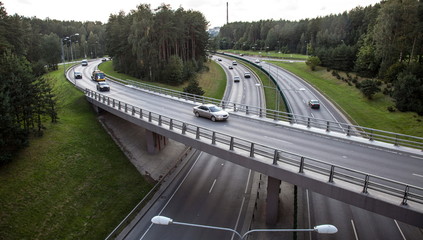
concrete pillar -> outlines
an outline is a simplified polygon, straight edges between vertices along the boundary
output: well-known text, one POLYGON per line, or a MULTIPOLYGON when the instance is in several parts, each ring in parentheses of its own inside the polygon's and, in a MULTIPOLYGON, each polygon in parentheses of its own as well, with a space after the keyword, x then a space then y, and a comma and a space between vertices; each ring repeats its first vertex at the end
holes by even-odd
POLYGON ((160 152, 160 150, 164 149, 168 142, 168 139, 165 137, 156 133, 146 129, 145 132, 146 141, 147 145, 147 152, 152 154, 160 152))
POLYGON ((281 180, 268 176, 267 189, 266 210, 266 223, 270 225, 273 225, 277 223, 278 217, 279 197, 279 192, 281 181, 281 180))

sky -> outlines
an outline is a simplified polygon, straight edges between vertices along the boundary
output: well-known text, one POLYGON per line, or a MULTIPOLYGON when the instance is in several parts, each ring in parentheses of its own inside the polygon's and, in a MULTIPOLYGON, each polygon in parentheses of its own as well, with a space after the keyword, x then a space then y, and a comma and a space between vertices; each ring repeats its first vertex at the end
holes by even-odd
POLYGON ((42 19, 47 19, 85 21, 100 21, 107 24, 110 14, 118 14, 121 10, 127 13, 135 9, 140 4, 151 4, 151 9, 155 9, 163 3, 169 4, 175 10, 180 7, 186 10, 193 10, 202 12, 208 22, 210 28, 214 27, 223 26, 226 22, 226 4, 228 1, 229 11, 229 22, 242 21, 246 21, 250 22, 255 21, 272 19, 277 20, 281 19, 295 21, 303 19, 336 14, 351 10, 358 6, 365 7, 379 2, 382 0, 270 0, 205 0, 122 0, 118 1, 96 0, 72 0, 68 1, 54 0, 0 0, 4 5, 6 12, 10 15, 16 14, 27 17, 36 17, 42 19))

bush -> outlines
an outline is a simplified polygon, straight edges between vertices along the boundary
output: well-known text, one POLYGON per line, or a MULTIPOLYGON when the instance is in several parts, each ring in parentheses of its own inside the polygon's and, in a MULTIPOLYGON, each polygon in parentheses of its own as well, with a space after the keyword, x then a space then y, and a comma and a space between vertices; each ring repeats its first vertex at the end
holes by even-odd
POLYGON ((315 71, 316 67, 320 65, 321 63, 320 59, 316 56, 311 56, 307 59, 306 64, 307 65, 311 68, 312 71, 315 71))

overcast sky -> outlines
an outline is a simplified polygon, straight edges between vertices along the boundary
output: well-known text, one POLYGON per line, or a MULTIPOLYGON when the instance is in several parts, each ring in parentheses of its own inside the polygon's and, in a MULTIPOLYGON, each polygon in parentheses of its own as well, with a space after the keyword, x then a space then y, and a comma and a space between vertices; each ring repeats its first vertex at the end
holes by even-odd
POLYGON ((61 20, 90 21, 100 21, 106 24, 110 14, 116 14, 122 9, 126 14, 131 10, 136 9, 136 6, 142 3, 150 4, 153 10, 163 3, 170 4, 173 10, 182 7, 186 10, 190 9, 202 12, 209 23, 210 27, 221 26, 226 23, 226 2, 229 2, 229 22, 240 21, 255 21, 269 19, 299 20, 302 19, 341 13, 352 9, 358 6, 367 6, 380 2, 380 0, 270 0, 202 0, 119 0, 115 1, 101 0, 71 0, 67 1, 59 0, 0 0, 4 5, 8 14, 12 15, 16 13, 22 16, 31 17, 35 16, 41 19, 47 18, 61 20))

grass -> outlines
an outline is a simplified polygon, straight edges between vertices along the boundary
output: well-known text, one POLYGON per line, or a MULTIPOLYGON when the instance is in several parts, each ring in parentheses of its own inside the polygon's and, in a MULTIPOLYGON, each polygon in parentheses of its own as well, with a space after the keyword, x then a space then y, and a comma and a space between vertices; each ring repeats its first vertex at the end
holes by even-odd
MULTIPOLYGON (((200 87, 202 87, 205 92, 204 96, 213 98, 222 99, 226 86, 226 76, 223 70, 218 64, 213 61, 208 61, 205 65, 207 70, 205 70, 198 75, 198 79, 200 87)), ((99 69, 106 73, 106 74, 120 79, 127 80, 132 80, 156 86, 175 90, 179 91, 183 91, 183 88, 187 86, 188 82, 178 86, 174 86, 155 82, 144 81, 128 75, 116 72, 113 68, 112 61, 108 61, 103 63, 99 67, 99 69)))
POLYGON ((335 78, 324 68, 319 67, 316 71, 312 71, 307 67, 305 63, 279 62, 271 62, 292 72, 303 79, 307 81, 343 109, 356 124, 367 127, 410 135, 423 137, 423 117, 411 112, 390 112, 386 109, 390 106, 396 105, 391 98, 380 93, 376 94, 372 100, 367 99, 357 88, 335 78))
POLYGON ((76 90, 70 83, 65 80, 62 69, 49 74, 53 81, 59 104, 59 121, 56 125, 46 122, 47 128, 43 137, 31 139, 30 146, 22 150, 17 157, 10 163, 0 167, 0 181, 2 185, 0 189, 0 239, 4 240, 23 239, 104 239, 107 235, 151 188, 151 184, 145 181, 98 122, 94 113, 82 93, 76 90))
POLYGON ((228 49, 223 51, 226 52, 236 54, 242 54, 246 55, 264 57, 268 57, 284 59, 302 60, 306 60, 308 57, 308 56, 300 54, 291 54, 281 53, 274 51, 267 51, 269 52, 261 51, 248 51, 236 50, 228 49))

